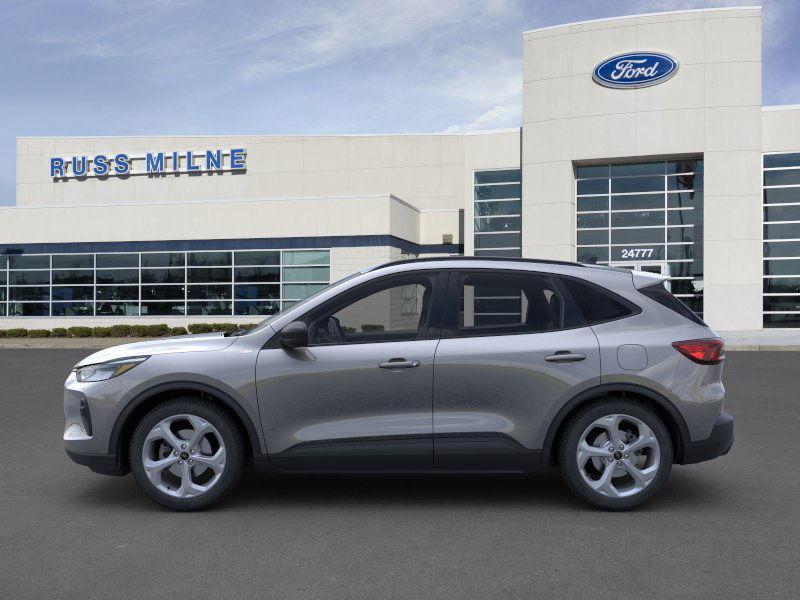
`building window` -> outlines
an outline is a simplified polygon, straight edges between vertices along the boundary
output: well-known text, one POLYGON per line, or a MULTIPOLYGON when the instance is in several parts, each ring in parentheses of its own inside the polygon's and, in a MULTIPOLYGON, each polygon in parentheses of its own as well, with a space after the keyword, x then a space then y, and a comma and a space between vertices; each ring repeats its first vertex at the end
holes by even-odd
POLYGON ((120 317, 151 316, 259 316, 272 314, 302 299, 328 284, 330 280, 330 250, 267 250, 70 254, 48 254, 0 256, 0 316, 97 316, 120 317))
POLYGON ((505 170, 479 171, 474 172, 474 256, 521 257, 521 169, 507 169, 505 170))
POLYGON ((768 328, 800 328, 800 152, 790 153, 764 154, 763 162, 763 327, 768 328))
POLYGON ((671 291, 695 312, 702 315, 703 307, 703 160, 690 159, 616 164, 582 165, 576 167, 576 214, 577 260, 661 273, 668 276, 671 291))

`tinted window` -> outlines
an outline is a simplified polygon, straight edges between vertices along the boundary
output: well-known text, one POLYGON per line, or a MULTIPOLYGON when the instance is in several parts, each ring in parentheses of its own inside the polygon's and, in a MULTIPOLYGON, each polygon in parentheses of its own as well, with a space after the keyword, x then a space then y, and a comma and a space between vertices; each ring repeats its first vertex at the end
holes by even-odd
POLYGON ((628 302, 609 291, 595 285, 573 279, 563 279, 564 284, 578 305, 585 318, 588 325, 593 325, 626 317, 638 312, 638 307, 628 302))
POLYGON ((425 276, 416 277, 392 278, 377 287, 371 286, 359 297, 343 307, 339 306, 313 319, 309 327, 309 339, 312 344, 329 344, 383 342, 418 339, 425 332, 433 288, 433 276, 425 276))
POLYGON ((459 336, 517 334, 553 331, 562 329, 564 321, 564 301, 550 278, 536 274, 484 272, 486 273, 460 273, 457 332, 459 336))
POLYGON ((705 323, 691 310, 682 302, 668 291, 662 281, 658 283, 641 289, 640 292, 644 295, 696 323, 705 326, 705 323))

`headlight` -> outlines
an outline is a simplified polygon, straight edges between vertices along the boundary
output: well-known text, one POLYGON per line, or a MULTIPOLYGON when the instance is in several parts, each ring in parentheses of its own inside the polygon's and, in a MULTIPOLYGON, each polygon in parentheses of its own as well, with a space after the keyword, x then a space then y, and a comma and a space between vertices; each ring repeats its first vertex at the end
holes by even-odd
POLYGON ((120 359, 107 362, 79 367, 75 368, 76 377, 79 382, 94 382, 106 380, 120 375, 130 370, 148 358, 149 357, 133 357, 124 359, 120 359))

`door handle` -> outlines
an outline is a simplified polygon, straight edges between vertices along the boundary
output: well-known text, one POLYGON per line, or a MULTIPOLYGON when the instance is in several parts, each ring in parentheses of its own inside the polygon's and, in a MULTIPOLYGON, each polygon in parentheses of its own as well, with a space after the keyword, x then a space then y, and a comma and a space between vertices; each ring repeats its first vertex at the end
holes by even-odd
POLYGON ((383 369, 388 369, 392 370, 397 369, 405 369, 414 368, 420 366, 420 362, 416 360, 407 360, 403 358, 394 358, 390 360, 385 362, 379 363, 379 367, 383 369))
POLYGON ((549 362, 555 362, 559 363, 574 362, 581 361, 586 359, 586 355, 578 353, 573 353, 569 351, 559 351, 545 357, 545 360, 549 362))

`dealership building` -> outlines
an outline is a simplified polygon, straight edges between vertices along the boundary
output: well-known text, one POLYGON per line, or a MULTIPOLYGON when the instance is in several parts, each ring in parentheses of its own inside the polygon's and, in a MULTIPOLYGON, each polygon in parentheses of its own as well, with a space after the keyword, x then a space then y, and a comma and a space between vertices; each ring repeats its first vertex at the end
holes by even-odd
POLYGON ((377 263, 411 257, 455 254, 555 259, 622 266, 667 274, 672 291, 720 331, 747 331, 769 328, 800 328, 800 106, 762 106, 761 11, 760 7, 685 11, 623 17, 537 29, 523 33, 523 120, 517 129, 459 134, 292 136, 251 135, 213 136, 18 138, 16 206, 0 209, 0 327, 53 327, 134 323, 255 321, 352 272, 377 263))

